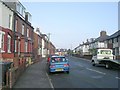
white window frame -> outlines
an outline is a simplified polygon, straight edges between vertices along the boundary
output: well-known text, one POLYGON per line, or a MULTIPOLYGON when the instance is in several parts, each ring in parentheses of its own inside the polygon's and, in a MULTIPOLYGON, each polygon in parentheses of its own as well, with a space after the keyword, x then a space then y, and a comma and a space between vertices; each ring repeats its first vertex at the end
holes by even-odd
POLYGON ((8 34, 8 46, 7 44, 8 50, 7 49, 8 53, 11 53, 11 38, 8 34))
POLYGON ((3 37, 5 36, 5 32, 0 31, 0 36, 1 38, 0 38, 0 48, 1 48, 1 52, 6 52, 4 51, 4 38, 2 38, 2 35, 4 35, 3 37), (3 40, 3 42, 2 41, 3 40), (2 44, 3 43, 3 45, 2 44), (3 46, 3 47, 2 46, 3 46))
POLYGON ((23 23, 22 25, 22 35, 24 35, 25 29, 25 25, 23 23))
POLYGON ((30 42, 30 52, 32 52, 32 42, 30 42))
POLYGON ((29 37, 29 28, 27 28, 27 37, 29 37))
POLYGON ((25 42, 25 52, 28 52, 28 42, 25 42))
POLYGON ((17 5, 17 10, 20 14, 20 9, 21 7, 19 3, 17 5))
POLYGON ((117 43, 119 41, 117 39, 119 38, 114 38, 113 41, 114 39, 114 43, 117 43))
POLYGON ((18 55, 20 55, 20 41, 18 41, 18 55))
POLYGON ((17 40, 15 40, 15 52, 17 52, 17 40))
POLYGON ((112 45, 112 39, 111 39, 108 41, 110 45, 111 43, 112 45))

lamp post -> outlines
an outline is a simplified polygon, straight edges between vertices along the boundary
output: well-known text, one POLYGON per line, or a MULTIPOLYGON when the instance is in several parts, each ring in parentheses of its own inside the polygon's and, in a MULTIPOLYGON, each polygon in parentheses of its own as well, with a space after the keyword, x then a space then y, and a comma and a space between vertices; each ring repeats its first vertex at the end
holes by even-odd
POLYGON ((48 54, 50 54, 50 35, 52 34, 48 33, 48 54))

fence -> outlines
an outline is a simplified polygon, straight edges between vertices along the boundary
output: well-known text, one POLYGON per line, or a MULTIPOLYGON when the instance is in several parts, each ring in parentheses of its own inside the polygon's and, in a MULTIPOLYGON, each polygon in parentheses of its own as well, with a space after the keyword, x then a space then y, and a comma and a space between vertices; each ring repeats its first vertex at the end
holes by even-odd
POLYGON ((3 88, 12 88, 17 80, 18 80, 19 76, 25 71, 26 68, 24 63, 23 65, 21 65, 17 68, 14 67, 9 69, 5 74, 5 82, 6 82, 4 86, 3 84, 3 88))

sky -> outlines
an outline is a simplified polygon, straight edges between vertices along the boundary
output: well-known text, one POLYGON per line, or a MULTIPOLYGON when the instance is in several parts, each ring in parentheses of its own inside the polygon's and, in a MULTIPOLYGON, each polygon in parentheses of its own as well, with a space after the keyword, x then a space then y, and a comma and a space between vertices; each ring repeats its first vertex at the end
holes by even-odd
POLYGON ((26 10, 32 14, 32 22, 31 22, 34 28, 39 27, 41 32, 46 34, 50 33, 50 41, 54 44, 56 48, 60 48, 73 49, 83 42, 84 41, 85 43, 86 39, 95 38, 99 37, 99 34, 101 30, 105 30, 109 36, 118 30, 118 3, 116 2, 22 2, 22 3, 26 9, 26 10))

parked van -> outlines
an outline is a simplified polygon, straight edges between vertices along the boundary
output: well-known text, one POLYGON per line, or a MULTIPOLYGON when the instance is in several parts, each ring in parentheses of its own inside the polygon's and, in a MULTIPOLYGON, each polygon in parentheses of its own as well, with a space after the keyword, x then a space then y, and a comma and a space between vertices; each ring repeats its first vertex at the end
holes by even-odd
POLYGON ((103 63, 102 63, 102 59, 103 61, 108 60, 106 61, 111 60, 115 59, 114 58, 113 52, 112 49, 96 49, 96 51, 93 57, 92 58, 92 65, 95 66, 97 64, 105 64, 103 63))

